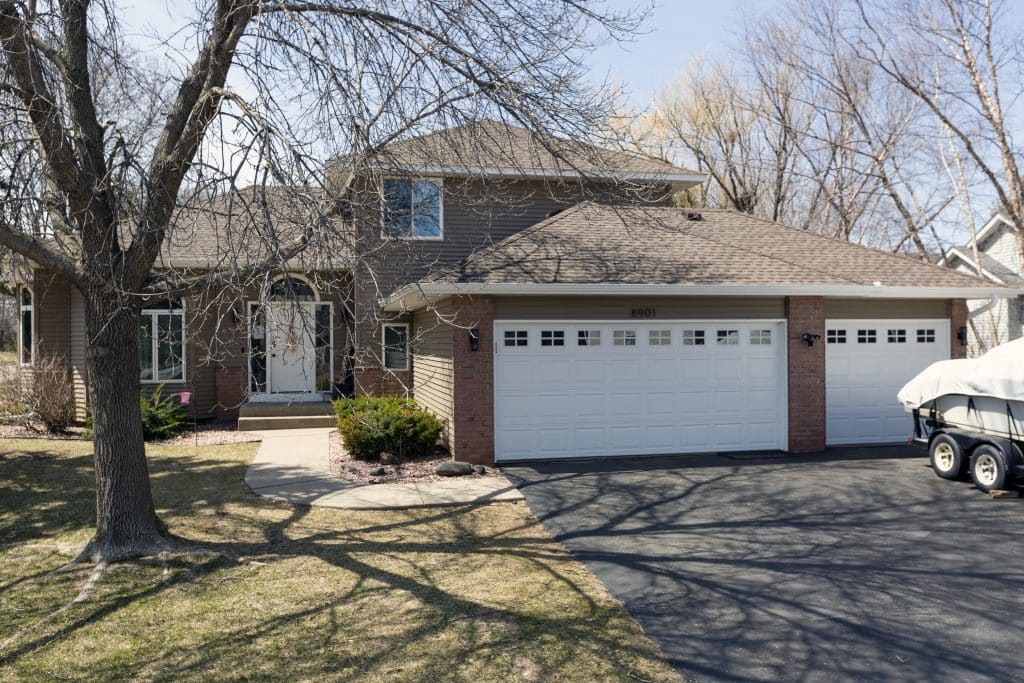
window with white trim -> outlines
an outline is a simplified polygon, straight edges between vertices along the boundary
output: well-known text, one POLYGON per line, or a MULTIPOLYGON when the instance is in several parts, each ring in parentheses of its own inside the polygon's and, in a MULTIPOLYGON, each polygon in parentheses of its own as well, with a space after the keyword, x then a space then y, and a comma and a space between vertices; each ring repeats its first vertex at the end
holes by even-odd
POLYGON ((636 346, 636 330, 613 330, 613 346, 636 346))
POLYGON ((771 329, 754 329, 750 331, 750 345, 772 345, 772 333, 771 329))
POLYGON ((739 330, 717 330, 716 337, 717 344, 724 346, 734 346, 739 344, 739 330))
POLYGON ((504 347, 524 347, 528 345, 528 330, 506 330, 504 333, 504 347))
POLYGON ((22 364, 31 364, 33 360, 33 321, 34 315, 33 296, 30 286, 21 286, 18 294, 20 307, 19 312, 19 359, 22 364))
POLYGON ((148 305, 139 315, 139 324, 138 347, 140 366, 140 382, 162 382, 185 381, 185 369, 184 308, 181 300, 171 300, 148 305))
POLYGON ((391 178, 383 180, 383 197, 382 228, 384 236, 402 239, 443 239, 443 226, 442 186, 439 180, 412 180, 391 178))
POLYGON ((900 344, 906 343, 906 329, 889 329, 887 332, 887 337, 888 343, 893 344, 893 343, 900 344))
POLYGON ((578 330, 577 340, 578 346, 585 346, 589 347, 600 346, 601 342, 601 330, 578 330))
POLYGON ((698 329, 685 329, 682 334, 682 344, 685 346, 701 346, 705 344, 705 331, 698 329))
POLYGON ((394 370, 409 370, 409 361, 408 346, 409 326, 403 323, 383 324, 383 352, 385 369, 394 370))
POLYGON ((847 344, 847 331, 844 329, 829 329, 827 332, 826 339, 828 344, 847 344))
POLYGON ((860 329, 857 333, 857 344, 873 344, 877 342, 877 331, 873 329, 860 329))
POLYGON ((670 346, 672 342, 671 335, 671 330, 663 329, 665 330, 655 330, 649 330, 648 341, 650 346, 670 346))
POLYGON ((935 343, 935 329, 917 329, 917 343, 935 343))
POLYGON ((541 347, 549 347, 554 346, 561 347, 565 345, 565 335, 564 330, 541 330, 541 347))

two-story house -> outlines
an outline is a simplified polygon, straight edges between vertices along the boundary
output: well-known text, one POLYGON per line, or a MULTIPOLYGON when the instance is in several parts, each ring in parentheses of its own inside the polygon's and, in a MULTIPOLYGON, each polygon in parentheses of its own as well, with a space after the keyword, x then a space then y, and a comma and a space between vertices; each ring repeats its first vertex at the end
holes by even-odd
MULTIPOLYGON (((949 249, 940 261, 940 265, 946 265, 960 272, 980 275, 996 283, 1020 290, 1024 287, 1024 265, 1021 260, 1018 236, 1010 219, 1001 213, 996 213, 977 233, 975 241, 977 248, 977 253, 972 243, 949 249)), ((976 356, 997 345, 1021 337, 1024 332, 1024 296, 971 300, 967 302, 969 313, 968 334, 970 355, 976 356)))
MULTIPOLYGON (((253 415, 285 404, 316 412, 324 398, 341 394, 405 393, 447 421, 446 441, 457 458, 486 463, 526 459, 774 449, 812 452, 831 444, 904 442, 910 424, 894 398, 900 385, 934 360, 964 355, 967 300, 1004 295, 1006 288, 982 279, 726 210, 684 210, 671 206, 671 194, 705 180, 700 174, 657 160, 576 143, 567 162, 526 130, 495 123, 483 123, 397 142, 355 173, 342 157, 329 162, 327 190, 350 246, 304 258, 230 298, 204 295, 147 304, 140 317, 141 382, 191 392, 197 416, 253 415)), ((80 294, 66 282, 39 270, 23 293, 23 359, 56 353, 70 360, 83 407, 88 400, 83 374, 86 344, 80 294)), ((163 267, 202 269, 224 249, 217 216, 208 216, 169 241, 163 267)))

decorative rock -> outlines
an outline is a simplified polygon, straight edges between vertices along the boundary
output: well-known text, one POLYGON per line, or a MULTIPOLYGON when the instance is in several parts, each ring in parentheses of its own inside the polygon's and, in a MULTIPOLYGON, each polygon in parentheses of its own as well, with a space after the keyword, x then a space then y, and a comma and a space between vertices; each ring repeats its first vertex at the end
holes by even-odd
POLYGON ((472 466, 473 472, 479 475, 485 475, 487 471, 485 466, 477 464, 472 466))
POLYGON ((389 472, 388 467, 378 467, 372 470, 368 473, 372 476, 386 476, 389 472))
POLYGON ((435 473, 441 476, 462 476, 470 474, 473 470, 469 463, 458 461, 448 461, 442 463, 435 468, 435 473))
POLYGON ((379 457, 379 462, 384 465, 393 465, 397 463, 397 459, 395 455, 391 453, 387 452, 382 452, 379 457))

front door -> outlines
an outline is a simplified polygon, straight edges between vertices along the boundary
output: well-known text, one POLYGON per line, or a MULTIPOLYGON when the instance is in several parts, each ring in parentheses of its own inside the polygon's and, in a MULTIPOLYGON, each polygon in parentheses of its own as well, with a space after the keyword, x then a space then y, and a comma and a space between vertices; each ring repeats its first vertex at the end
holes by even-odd
POLYGON ((267 321, 270 391, 274 393, 290 393, 311 392, 315 390, 315 349, 314 338, 315 322, 313 306, 302 302, 274 302, 269 305, 267 321))

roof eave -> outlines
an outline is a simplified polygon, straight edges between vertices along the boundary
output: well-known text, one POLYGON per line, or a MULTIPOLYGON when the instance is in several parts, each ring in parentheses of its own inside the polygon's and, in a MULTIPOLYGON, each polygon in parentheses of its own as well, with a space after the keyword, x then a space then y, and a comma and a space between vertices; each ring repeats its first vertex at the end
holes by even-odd
POLYGON ((838 298, 904 299, 983 299, 993 297, 1011 297, 1024 294, 1024 289, 1016 289, 994 285, 990 287, 930 287, 855 285, 708 285, 674 284, 578 283, 445 283, 427 282, 408 284, 380 302, 381 307, 387 312, 403 312, 421 309, 448 297, 457 295, 518 296, 648 296, 765 297, 790 296, 824 296, 838 298))
POLYGON ((416 176, 472 177, 477 176, 508 178, 543 179, 578 179, 582 178, 609 179, 630 182, 662 182, 671 184, 676 190, 688 188, 706 181, 707 175, 681 170, 677 172, 584 171, 572 169, 559 170, 538 168, 497 167, 478 167, 474 166, 458 167, 423 164, 411 164, 379 169, 383 173, 404 173, 416 176))

